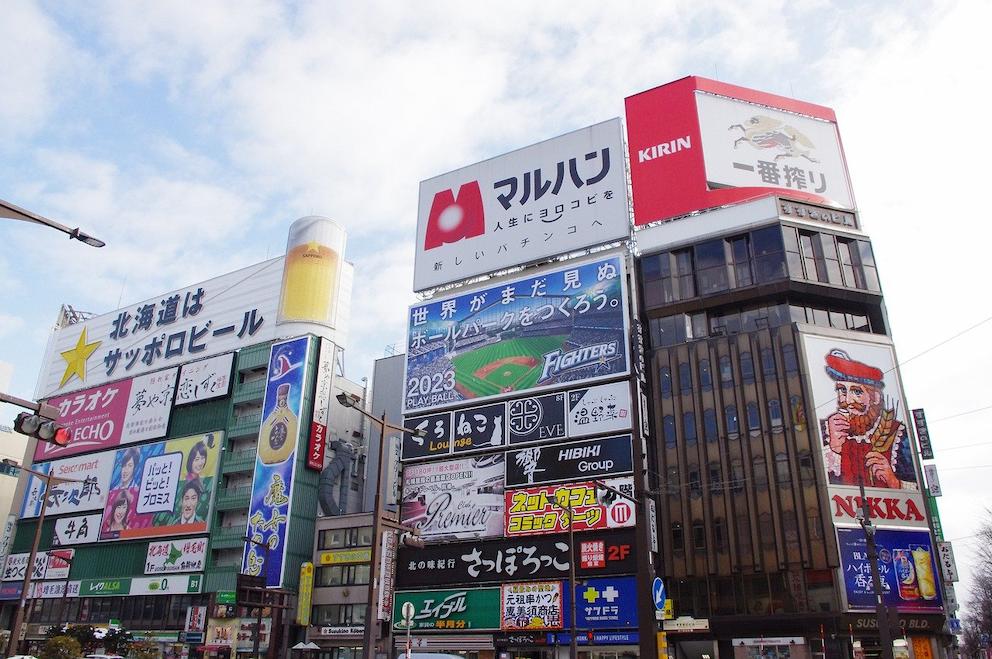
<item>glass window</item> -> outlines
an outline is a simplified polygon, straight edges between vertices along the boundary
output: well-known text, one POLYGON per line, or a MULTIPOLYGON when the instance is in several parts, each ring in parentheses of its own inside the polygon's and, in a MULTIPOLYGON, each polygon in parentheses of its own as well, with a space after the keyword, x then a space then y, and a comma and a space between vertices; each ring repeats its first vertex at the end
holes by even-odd
POLYGON ((781 230, 779 226, 774 226, 758 230, 751 233, 751 246, 754 257, 754 267, 753 276, 756 282, 766 282, 784 278, 786 274, 786 270, 781 230))
POLYGON ((751 232, 751 242, 752 250, 755 256, 761 256, 776 252, 783 252, 783 241, 780 226, 776 225, 751 232))
POLYGON ((800 471, 800 480, 805 485, 809 485, 815 483, 815 477, 814 464, 812 454, 808 451, 803 451, 798 454, 798 460, 800 471))
POLYGON ((702 488, 700 471, 697 465, 690 465, 688 472, 688 484, 690 497, 697 498, 702 495, 702 488))
POLYGON ((738 415, 736 406, 732 404, 725 407, 725 420, 728 434, 731 438, 736 437, 739 432, 738 415))
POLYGON ((760 354, 763 374, 768 378, 774 378, 777 372, 776 367, 773 350, 769 346, 761 349, 760 354))
POLYGON ((763 548, 771 548, 775 546, 775 534, 771 514, 767 512, 759 514, 759 533, 760 543, 763 548))
POLYGON ((679 474, 678 468, 674 466, 670 466, 667 470, 667 488, 670 495, 680 495, 681 493, 680 489, 679 474))
POLYGON ((674 448, 676 445, 676 440, 675 421, 673 415, 665 415, 663 418, 663 434, 666 448, 674 448))
POLYGON ((816 250, 814 244, 814 238, 816 234, 805 232, 800 232, 800 247, 805 278, 811 281, 820 281, 825 280, 825 276, 822 277, 818 266, 816 255, 816 250))
POLYGON ((724 518, 718 517, 713 520, 713 525, 712 525, 714 545, 718 552, 722 553, 726 551, 727 547, 727 533, 726 522, 724 518))
POLYGON ((798 364, 795 346, 792 344, 784 344, 782 347, 783 360, 786 373, 792 375, 798 373, 798 364))
POLYGON ((332 529, 328 530, 320 531, 318 545, 320 549, 325 549, 340 548, 345 546, 346 533, 346 529, 332 529))
POLYGON ((693 547, 695 551, 704 551, 706 547, 706 541, 705 526, 701 520, 695 520, 692 525, 693 547))
POLYGON ((717 239, 695 245, 695 267, 699 270, 708 268, 721 267, 725 265, 725 260, 724 241, 721 239, 717 239))
POLYGON ((695 422, 695 416, 693 412, 683 412, 683 435, 687 444, 694 444, 697 440, 697 436, 695 422))
POLYGON ((791 322, 800 323, 807 323, 807 318, 805 307, 797 305, 790 305, 789 310, 791 322))
POLYGON ((718 462, 711 462, 708 466, 708 479, 711 492, 718 493, 723 491, 723 483, 721 470, 718 462))
POLYGON ((764 457, 759 455, 754 457, 752 461, 753 473, 753 479, 756 486, 762 488, 767 486, 768 482, 766 467, 764 457))
POLYGON ((754 383, 755 377, 754 367, 752 357, 750 352, 744 352, 740 354, 740 367, 742 378, 744 383, 749 384, 754 383))
POLYGON ((730 239, 730 248, 733 264, 734 280, 734 286, 739 287, 750 286, 753 282, 748 242, 747 236, 730 239))
POLYGON ((692 391, 692 379, 691 368, 689 364, 685 362, 681 362, 678 367, 679 371, 679 379, 680 391, 683 393, 688 393, 692 391))
POLYGON ((783 417, 780 402, 776 399, 770 399, 768 403, 769 420, 773 429, 781 429, 783 426, 783 417))
POLYGON ((667 261, 668 253, 651 256, 645 256, 641 262, 644 281, 649 281, 659 279, 662 275, 662 269, 661 262, 663 258, 667 261))
POLYGON ((684 533, 682 525, 680 522, 673 522, 671 526, 672 536, 672 550, 677 553, 681 553, 684 552, 684 533))
POLYGON ((731 359, 728 355, 720 356, 719 363, 721 385, 724 387, 732 387, 734 383, 732 364, 731 359))
POLYGON ((742 491, 746 480, 741 459, 739 458, 734 458, 730 461, 731 477, 730 487, 733 492, 738 493, 742 491))
POLYGON ((855 260, 856 246, 856 241, 841 238, 837 238, 837 244, 838 254, 844 282, 849 287, 863 289, 865 288, 865 283, 860 268, 855 260))
POLYGON ((833 235, 822 233, 819 235, 821 252, 823 255, 827 279, 829 283, 837 285, 843 285, 837 251, 833 235))
POLYGON ((703 423, 704 421, 704 437, 707 442, 712 442, 717 440, 719 435, 717 420, 717 414, 715 410, 711 408, 704 409, 703 423))
POLYGON ((690 249, 687 249, 674 252, 675 262, 675 273, 678 285, 677 299, 684 300, 695 296, 695 288, 693 280, 693 271, 692 254, 690 249))
POLYGON ((786 484, 791 480, 791 475, 788 457, 786 453, 777 453, 775 457, 775 466, 777 483, 786 484))
POLYGON ((761 429, 760 416, 757 403, 753 402, 749 402, 746 406, 747 413, 748 427, 750 431, 757 431, 761 429))
POLYGON ((663 398, 670 398, 672 391, 671 372, 669 366, 663 366, 659 368, 659 386, 661 394, 663 398))
POLYGON ((712 387, 712 376, 710 368, 710 364, 708 359, 704 359, 699 361, 699 371, 700 385, 703 391, 709 391, 712 387))
POLYGON ((751 527, 749 514, 741 514, 736 517, 736 523, 738 546, 742 557, 750 557, 752 553, 751 536, 751 527))
POLYGON ((705 312, 700 312, 691 314, 690 318, 691 338, 696 339, 704 338, 708 336, 707 325, 707 317, 705 312))

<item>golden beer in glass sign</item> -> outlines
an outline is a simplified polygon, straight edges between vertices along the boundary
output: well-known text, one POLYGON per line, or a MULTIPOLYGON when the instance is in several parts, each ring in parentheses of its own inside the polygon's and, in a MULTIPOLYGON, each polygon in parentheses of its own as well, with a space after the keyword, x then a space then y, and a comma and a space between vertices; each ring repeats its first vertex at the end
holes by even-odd
POLYGON ((309 216, 297 220, 290 226, 283 277, 278 322, 312 322, 334 327, 336 302, 345 237, 343 229, 335 222, 327 218, 316 216, 309 216))

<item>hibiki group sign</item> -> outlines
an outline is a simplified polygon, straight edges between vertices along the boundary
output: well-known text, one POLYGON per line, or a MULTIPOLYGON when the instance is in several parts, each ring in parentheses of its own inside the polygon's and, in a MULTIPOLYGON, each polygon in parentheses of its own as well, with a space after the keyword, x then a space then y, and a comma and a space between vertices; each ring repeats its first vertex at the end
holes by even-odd
POLYGON ((814 408, 817 412, 831 510, 835 524, 855 526, 861 508, 860 483, 864 483, 871 518, 877 526, 909 526, 925 528, 927 524, 912 447, 912 440, 906 426, 906 407, 902 393, 893 349, 890 344, 805 334, 802 338, 814 408))
MULTIPOLYGON (((599 501, 596 496, 596 485, 591 482, 584 482, 509 490, 505 494, 505 535, 509 537, 534 534, 556 533, 568 530, 570 523, 576 531, 612 528, 623 528, 635 526, 635 509, 630 501, 614 495, 611 501, 599 501), (568 507, 572 507, 573 520, 569 519, 568 507)), ((601 481, 606 485, 631 497, 633 493, 633 477, 623 477, 601 481)))
POLYGON ((421 182, 420 188, 414 282, 417 291, 627 237, 629 229, 621 127, 619 119, 613 119, 421 182))
POLYGON ((508 452, 506 458, 506 487, 516 487, 586 478, 599 477, 629 473, 633 472, 632 441, 630 434, 619 436, 548 446, 536 446, 508 452))
POLYGON ((618 254, 575 263, 449 298, 441 298, 411 307, 409 319, 404 404, 405 413, 414 413, 474 400, 481 400, 569 383, 581 383, 628 374, 626 287, 622 255, 618 254))
MULTIPOLYGON (((885 604, 903 611, 939 611, 942 605, 940 591, 937 581, 937 569, 929 531, 877 529, 875 538, 878 549, 878 564, 881 577, 885 604)), ((876 598, 867 547, 863 530, 859 528, 838 528, 837 535, 840 549, 841 567, 849 610, 875 610, 876 598)))
POLYGON ((72 431, 72 441, 65 447, 46 442, 38 442, 33 461, 39 462, 110 448, 166 435, 176 384, 177 368, 165 370, 49 399, 48 403, 59 409, 59 422, 72 431))
POLYGON ((402 524, 419 528, 422 537, 429 540, 447 540, 498 537, 503 536, 504 484, 504 455, 497 454, 407 466, 403 473, 403 498, 400 512, 402 524))
POLYGON ((264 576, 268 587, 279 587, 283 584, 286 541, 288 536, 294 473, 302 428, 301 418, 304 398, 303 388, 308 381, 308 359, 312 337, 307 336, 271 345, 270 355, 254 473, 247 531, 247 537, 269 548, 246 542, 241 570, 244 574, 264 576))
POLYGON ((271 340, 275 334, 275 325, 284 259, 279 257, 205 282, 171 292, 122 309, 61 328, 55 333, 43 363, 35 398, 46 399, 58 394, 142 374, 185 362, 221 354, 244 346, 271 340))

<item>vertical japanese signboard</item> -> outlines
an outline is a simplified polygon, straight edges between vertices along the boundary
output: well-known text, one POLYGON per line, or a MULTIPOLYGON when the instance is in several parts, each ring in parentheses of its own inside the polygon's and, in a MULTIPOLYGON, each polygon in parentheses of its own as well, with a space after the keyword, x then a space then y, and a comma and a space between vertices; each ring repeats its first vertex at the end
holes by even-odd
POLYGON ((242 573, 255 576, 264 576, 267 587, 280 587, 284 578, 284 559, 290 516, 293 482, 301 430, 301 418, 304 401, 304 388, 308 380, 307 366, 311 337, 307 336, 272 344, 268 368, 249 512, 247 535, 253 542, 246 543, 242 565, 242 573))
POLYGON ((629 97, 625 100, 635 224, 639 226, 774 193, 826 206, 852 210, 856 208, 834 112, 830 108, 697 77, 688 77, 629 97))
POLYGON ((614 254, 577 262, 448 298, 440 298, 411 307, 409 319, 404 404, 405 413, 416 413, 475 400, 483 400, 573 383, 577 384, 625 375, 629 372, 627 295, 622 254, 614 254))
POLYGON ((328 419, 331 400, 334 355, 336 348, 332 342, 326 339, 320 339, 320 347, 317 365, 316 383, 312 419, 309 432, 307 459, 306 463, 308 468, 318 471, 323 470, 326 448, 328 419))
POLYGON ((911 411, 914 422, 920 451, 920 457, 925 460, 931 460, 935 458, 926 420, 924 409, 915 409, 911 411))
POLYGON ((420 187, 414 281, 414 289, 418 291, 478 275, 625 238, 629 232, 622 136, 620 119, 612 119, 421 182, 420 187))

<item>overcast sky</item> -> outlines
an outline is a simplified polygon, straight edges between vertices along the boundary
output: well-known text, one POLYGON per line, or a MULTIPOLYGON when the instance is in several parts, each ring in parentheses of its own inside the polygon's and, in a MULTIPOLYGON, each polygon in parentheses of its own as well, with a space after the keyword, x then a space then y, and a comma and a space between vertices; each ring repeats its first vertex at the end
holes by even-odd
MULTIPOLYGON (((990 177, 981 159, 991 150, 986 86, 992 78, 988 31, 992 9, 988 2, 827 3, 822 1, 585 3, 563 2, 282 3, 248 0, 226 3, 101 2, 71 3, 6 0, 0 39, 0 197, 107 240, 99 251, 36 226, 0 219, 0 359, 15 366, 11 394, 31 397, 48 333, 61 303, 101 313, 283 253, 288 225, 301 215, 322 214, 340 221, 350 234, 347 256, 356 266, 352 335, 344 363, 352 380, 366 376, 386 345, 403 343, 405 308, 409 302, 419 180, 624 113, 623 97, 689 75, 702 75, 835 108, 864 227, 872 237, 910 406, 926 408, 945 493, 940 502, 946 537, 954 540, 959 566, 968 572, 970 537, 992 503, 992 451, 985 433, 992 419, 992 306, 989 214, 979 199, 990 177)), ((958 585, 958 599, 966 599, 967 580, 958 585)))

